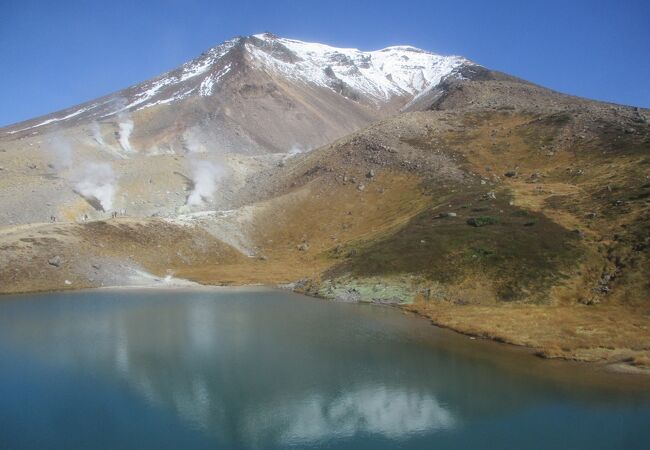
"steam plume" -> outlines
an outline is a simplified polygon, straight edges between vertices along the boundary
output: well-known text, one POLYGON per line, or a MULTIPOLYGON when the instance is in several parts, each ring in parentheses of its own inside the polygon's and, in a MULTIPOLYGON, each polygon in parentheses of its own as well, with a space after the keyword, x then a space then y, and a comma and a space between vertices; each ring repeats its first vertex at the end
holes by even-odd
POLYGON ((95 120, 91 125, 91 130, 93 135, 93 139, 101 146, 105 146, 105 142, 101 133, 101 130, 99 125, 95 120))
POLYGON ((304 151, 298 144, 294 144, 291 148, 288 153, 288 156, 294 156, 304 152, 304 151))
POLYGON ((117 180, 110 164, 106 163, 87 162, 83 165, 80 171, 76 176, 75 189, 82 195, 87 198, 96 199, 99 203, 104 211, 110 211, 113 207, 113 203, 116 190, 116 184, 117 180))
POLYGON ((69 142, 60 131, 55 131, 54 136, 46 143, 47 147, 53 158, 52 159, 51 167, 58 171, 62 171, 71 167, 73 153, 69 142))
POLYGON ((200 128, 195 127, 185 131, 182 137, 183 144, 187 152, 190 156, 198 154, 207 153, 207 143, 210 139, 200 128))
POLYGON ((118 116, 119 122, 119 142, 121 146, 125 151, 130 152, 132 151, 130 140, 130 136, 133 130, 134 126, 133 122, 130 117, 128 113, 122 113, 118 116))
POLYGON ((128 105, 126 99, 122 98, 118 98, 113 101, 115 110, 117 114, 118 129, 120 130, 117 132, 118 141, 123 150, 131 153, 132 149, 130 141, 130 136, 134 128, 134 124, 127 109, 128 105))
POLYGON ((198 206, 204 203, 212 201, 219 182, 226 174, 226 170, 224 165, 214 154, 209 155, 207 141, 209 140, 199 128, 193 128, 184 133, 183 138, 188 154, 189 163, 193 185, 193 189, 187 199, 187 205, 192 206, 198 206), (204 154, 203 158, 199 158, 198 154, 204 154))
POLYGON ((218 183, 225 173, 224 169, 211 161, 199 160, 192 160, 190 163, 194 188, 187 199, 187 204, 191 206, 198 206, 204 203, 213 200, 218 183))
POLYGON ((114 197, 117 190, 117 178, 113 172, 111 164, 106 162, 77 161, 75 165, 73 149, 69 141, 61 132, 57 132, 47 145, 52 159, 50 166, 56 170, 58 174, 69 182, 77 193, 81 195, 96 209, 107 211, 113 208, 114 197))

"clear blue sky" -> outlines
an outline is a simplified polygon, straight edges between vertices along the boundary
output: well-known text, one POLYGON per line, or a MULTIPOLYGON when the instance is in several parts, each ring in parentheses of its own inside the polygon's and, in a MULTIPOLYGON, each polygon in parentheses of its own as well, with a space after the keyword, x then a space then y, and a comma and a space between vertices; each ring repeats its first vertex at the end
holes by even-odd
POLYGON ((506 72, 563 92, 613 102, 650 107, 650 0, 606 0, 428 1, 239 1, 176 0, 87 1, 78 0, 0 0, 0 126, 48 113, 110 93, 169 70, 228 38, 268 31, 286 37, 370 50, 397 44, 409 44, 443 54, 462 55, 488 67, 506 72))

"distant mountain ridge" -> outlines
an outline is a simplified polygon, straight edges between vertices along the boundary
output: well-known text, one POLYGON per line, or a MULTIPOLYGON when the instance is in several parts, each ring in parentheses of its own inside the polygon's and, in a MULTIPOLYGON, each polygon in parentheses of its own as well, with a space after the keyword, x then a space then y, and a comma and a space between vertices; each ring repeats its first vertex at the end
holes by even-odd
POLYGON ((434 86, 460 66, 472 63, 464 58, 455 56, 442 56, 409 46, 398 46, 367 52, 278 37, 269 33, 231 39, 205 52, 191 61, 160 76, 104 97, 61 111, 4 128, 0 133, 8 138, 45 133, 54 129, 84 128, 89 135, 89 127, 102 129, 102 141, 111 142, 111 131, 116 132, 115 150, 126 150, 119 143, 119 124, 127 116, 133 123, 134 150, 147 150, 154 147, 176 150, 182 148, 181 134, 195 126, 209 127, 217 144, 230 152, 256 153, 270 151, 285 151, 294 144, 311 148, 325 143, 397 111, 421 92, 434 86))

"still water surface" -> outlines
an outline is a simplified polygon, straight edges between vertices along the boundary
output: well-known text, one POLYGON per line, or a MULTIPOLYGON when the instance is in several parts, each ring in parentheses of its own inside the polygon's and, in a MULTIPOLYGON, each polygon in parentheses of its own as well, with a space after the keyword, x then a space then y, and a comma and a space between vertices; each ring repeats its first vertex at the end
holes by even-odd
POLYGON ((389 308, 330 303, 281 291, 258 289, 179 291, 105 291, 0 298, 0 449, 54 449, 333 448, 375 449, 382 448, 594 449, 643 448, 650 442, 650 385, 638 379, 628 384, 627 378, 599 374, 578 365, 548 363, 519 350, 488 342, 476 341, 431 326, 425 321, 389 308))

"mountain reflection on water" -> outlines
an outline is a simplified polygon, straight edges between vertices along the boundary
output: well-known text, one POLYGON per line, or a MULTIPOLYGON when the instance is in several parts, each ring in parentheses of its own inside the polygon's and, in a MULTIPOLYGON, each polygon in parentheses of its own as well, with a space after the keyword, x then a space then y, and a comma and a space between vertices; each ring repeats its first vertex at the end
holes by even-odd
MULTIPOLYGON (((393 309, 356 305, 333 304, 274 290, 251 289, 215 291, 102 291, 72 295, 51 294, 46 297, 25 297, 0 303, 0 357, 6 362, 18 358, 36 374, 32 378, 47 377, 62 394, 54 394, 51 389, 39 396, 40 407, 54 415, 68 415, 76 400, 86 413, 77 421, 91 421, 93 414, 117 422, 111 426, 124 428, 114 416, 127 408, 155 424, 161 414, 175 425, 166 427, 170 436, 155 445, 177 447, 178 428, 201 439, 191 446, 257 447, 326 446, 336 443, 373 442, 376 447, 400 440, 404 445, 443 434, 451 436, 469 430, 474 422, 508 417, 561 401, 590 405, 608 404, 612 398, 604 394, 585 392, 509 370, 482 355, 461 352, 448 342, 450 335, 393 309)), ((22 442, 10 429, 6 432, 10 442, 22 442)), ((5 385, 17 382, 7 374, 0 381, 5 385)), ((74 414, 70 427, 79 431, 74 414)), ((7 407, 18 408, 20 398, 7 407)), ((463 349, 471 348, 472 343, 463 341, 463 349)), ((642 403, 642 411, 648 412, 647 403, 642 403)), ((485 350, 477 344, 477 354, 485 350)))

